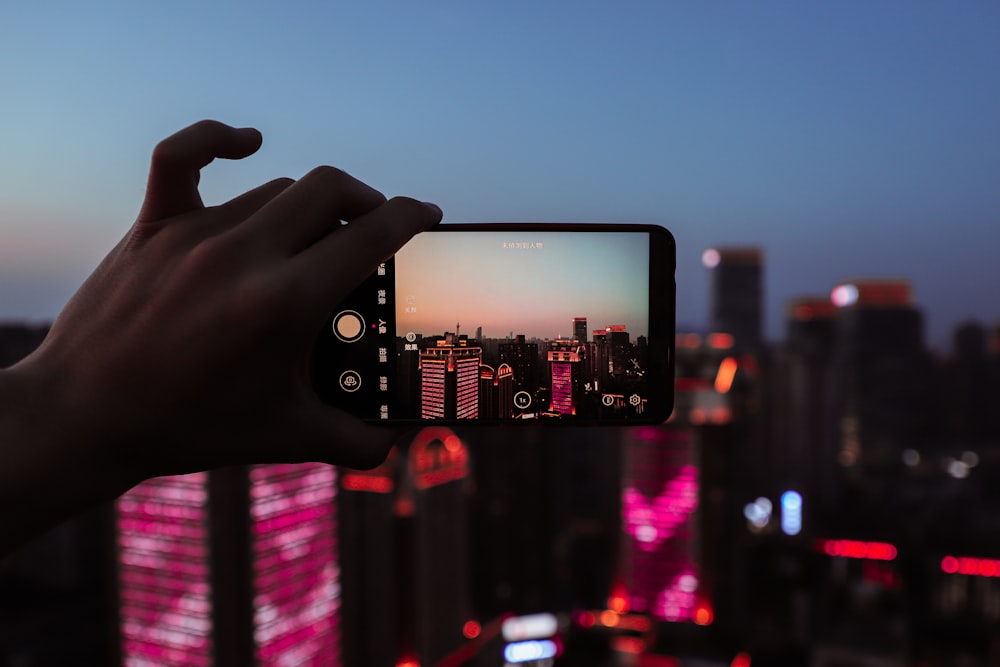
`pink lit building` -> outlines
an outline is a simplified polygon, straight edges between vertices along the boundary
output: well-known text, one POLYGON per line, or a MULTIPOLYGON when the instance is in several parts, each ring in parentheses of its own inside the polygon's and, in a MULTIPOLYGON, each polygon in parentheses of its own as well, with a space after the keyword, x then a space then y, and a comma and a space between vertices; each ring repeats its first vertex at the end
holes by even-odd
POLYGON ((691 428, 667 426, 645 427, 626 431, 624 450, 626 455, 622 496, 622 523, 624 542, 622 582, 628 609, 667 622, 711 621, 703 615, 712 613, 699 594, 699 570, 696 560, 698 541, 696 517, 699 501, 699 471, 696 467, 691 428))
POLYGON ((118 500, 120 630, 122 662, 127 666, 168 665, 222 666, 232 664, 268 666, 303 665, 334 667, 341 664, 339 627, 340 588, 336 530, 336 469, 323 464, 255 466, 148 480, 118 500))

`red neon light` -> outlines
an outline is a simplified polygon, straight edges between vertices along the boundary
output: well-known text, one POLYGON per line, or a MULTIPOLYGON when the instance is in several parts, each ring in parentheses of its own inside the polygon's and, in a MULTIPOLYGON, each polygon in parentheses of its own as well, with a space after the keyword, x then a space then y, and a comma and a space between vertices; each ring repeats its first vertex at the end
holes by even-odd
POLYGON ((946 556, 942 559, 941 566, 942 571, 949 574, 959 574, 973 576, 993 577, 994 578, 1000 577, 1000 560, 969 557, 946 556))
POLYGON ((619 652, 628 653, 638 655, 643 653, 647 646, 646 642, 640 638, 624 636, 617 636, 612 639, 612 649, 619 652))
POLYGON ((619 614, 626 613, 629 609, 629 604, 628 593, 623 583, 619 581, 613 585, 611 594, 608 599, 608 608, 613 611, 619 614))
POLYGON ((384 494, 391 493, 395 487, 392 479, 388 477, 353 473, 348 473, 343 475, 342 480, 342 488, 346 490, 371 492, 384 494))
POLYGON ((714 383, 715 390, 719 393, 724 394, 729 392, 732 386, 735 375, 738 368, 738 361, 733 357, 727 357, 722 361, 714 383))
POLYGON ((463 627, 463 635, 468 639, 474 639, 480 635, 481 631, 481 626, 476 620, 470 620, 465 623, 463 627))
POLYGON ((588 628, 593 627, 596 621, 595 616, 592 612, 586 611, 579 614, 578 621, 579 625, 584 628, 588 628))
POLYGON ((710 333, 708 336, 708 342, 709 346, 715 349, 728 349, 733 347, 734 343, 734 338, 731 334, 725 333, 710 333))
POLYGON ((705 626, 710 625, 714 620, 714 612, 709 602, 704 600, 698 603, 698 605, 691 616, 696 625, 705 626))
POLYGON ((736 655, 731 663, 731 667, 751 667, 751 659, 750 655, 744 652, 741 652, 736 655))
POLYGON ((888 561, 894 560, 898 553, 896 548, 893 544, 878 542, 868 542, 852 540, 823 540, 821 543, 823 552, 832 557, 841 557, 888 561))

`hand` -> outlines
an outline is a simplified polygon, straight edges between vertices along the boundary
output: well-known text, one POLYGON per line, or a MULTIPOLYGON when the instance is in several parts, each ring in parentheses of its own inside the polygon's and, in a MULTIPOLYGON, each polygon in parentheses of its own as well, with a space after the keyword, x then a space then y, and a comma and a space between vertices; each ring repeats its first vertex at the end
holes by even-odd
POLYGON ((340 300, 414 235, 441 220, 440 208, 403 197, 386 201, 382 194, 336 168, 318 167, 296 182, 286 178, 268 182, 220 206, 204 207, 198 191, 199 171, 217 157, 239 159, 255 153, 262 141, 257 130, 232 128, 217 122, 201 121, 162 141, 154 150, 145 201, 135 224, 66 306, 39 351, 22 365, 34 382, 37 405, 57 417, 58 439, 75 443, 136 481, 150 476, 190 472, 235 463, 322 461, 356 467, 372 467, 385 459, 394 433, 365 423, 318 400, 309 382, 308 367, 313 342, 340 300))

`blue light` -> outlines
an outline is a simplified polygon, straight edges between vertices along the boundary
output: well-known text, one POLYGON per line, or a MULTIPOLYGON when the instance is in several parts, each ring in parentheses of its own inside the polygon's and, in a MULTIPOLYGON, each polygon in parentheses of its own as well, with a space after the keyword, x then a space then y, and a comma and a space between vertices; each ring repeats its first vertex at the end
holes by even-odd
POLYGON ((801 532, 802 526, 802 497, 798 492, 790 490, 783 493, 781 497, 781 505, 782 509, 781 522, 781 527, 783 532, 788 535, 797 535, 801 532))
POLYGON ((557 647, 554 641, 546 639, 547 640, 531 640, 512 643, 507 645, 504 650, 504 656, 508 663, 520 663, 529 661, 540 660, 555 657, 557 651, 557 647))

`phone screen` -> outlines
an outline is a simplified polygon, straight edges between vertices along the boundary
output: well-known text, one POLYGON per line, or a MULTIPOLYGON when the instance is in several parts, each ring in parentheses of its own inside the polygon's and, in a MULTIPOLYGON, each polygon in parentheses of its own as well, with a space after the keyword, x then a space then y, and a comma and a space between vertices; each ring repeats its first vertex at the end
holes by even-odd
POLYGON ((342 303, 319 340, 313 372, 316 387, 323 399, 369 420, 459 422, 467 420, 498 422, 541 420, 574 423, 666 420, 672 406, 673 282, 673 239, 662 227, 621 225, 479 225, 443 225, 413 238, 342 303))

